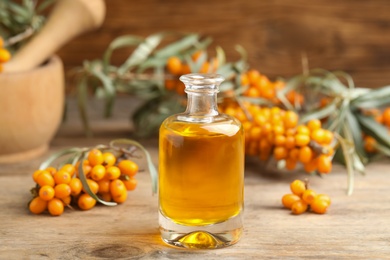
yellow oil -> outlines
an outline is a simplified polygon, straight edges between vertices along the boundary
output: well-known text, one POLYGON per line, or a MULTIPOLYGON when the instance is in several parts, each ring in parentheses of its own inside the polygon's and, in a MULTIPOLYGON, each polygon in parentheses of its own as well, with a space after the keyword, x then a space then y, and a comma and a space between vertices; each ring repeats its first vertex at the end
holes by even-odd
POLYGON ((208 225, 223 222, 237 215, 241 212, 243 205, 244 155, 244 139, 242 127, 230 121, 219 123, 205 124, 178 122, 168 120, 168 122, 163 123, 160 129, 159 181, 160 211, 166 217, 179 224, 194 226, 208 225))

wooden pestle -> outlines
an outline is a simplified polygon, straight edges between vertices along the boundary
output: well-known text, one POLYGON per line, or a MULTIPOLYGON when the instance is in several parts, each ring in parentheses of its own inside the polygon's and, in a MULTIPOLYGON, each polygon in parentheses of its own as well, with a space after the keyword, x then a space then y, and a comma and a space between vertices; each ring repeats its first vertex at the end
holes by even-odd
POLYGON ((4 64, 4 72, 18 72, 30 70, 40 65, 56 52, 58 49, 75 37, 83 33, 97 28, 103 23, 105 14, 105 5, 104 0, 58 0, 49 17, 46 23, 39 33, 35 36, 24 46, 20 49, 8 63, 4 64))

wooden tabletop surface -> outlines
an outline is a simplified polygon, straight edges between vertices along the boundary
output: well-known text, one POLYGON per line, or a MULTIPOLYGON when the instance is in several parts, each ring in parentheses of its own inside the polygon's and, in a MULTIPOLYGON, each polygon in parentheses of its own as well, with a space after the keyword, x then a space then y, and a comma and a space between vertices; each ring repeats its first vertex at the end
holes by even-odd
MULTIPOLYGON (((347 178, 345 169, 341 166, 336 165, 332 173, 322 178, 309 176, 300 171, 277 173, 264 170, 262 166, 254 159, 246 162, 245 192, 244 235, 236 245, 223 249, 205 251, 178 249, 168 246, 161 241, 158 230, 158 197, 152 195, 150 177, 146 171, 137 175, 139 184, 136 190, 130 193, 128 199, 124 204, 114 207, 98 206, 89 211, 67 210, 61 217, 52 217, 48 215, 31 215, 26 207, 30 197, 29 189, 34 185, 30 175, 49 154, 64 148, 79 146, 93 146, 117 138, 134 138, 130 133, 131 126, 126 117, 94 122, 95 129, 99 129, 94 137, 89 139, 84 137, 76 115, 76 120, 64 123, 51 145, 50 150, 39 158, 14 164, 0 165, 0 259, 261 259, 265 258, 312 259, 390 259, 390 161, 381 161, 369 165, 365 176, 359 175, 355 176, 355 189, 352 196, 346 196, 347 178), (312 188, 331 197, 332 203, 328 213, 324 215, 309 213, 297 216, 291 214, 281 206, 281 197, 289 191, 289 183, 296 178, 303 179, 309 177, 312 188)), ((157 163, 157 138, 139 140, 151 153, 154 162, 157 163)), ((142 159, 137 162, 144 168, 142 159)))

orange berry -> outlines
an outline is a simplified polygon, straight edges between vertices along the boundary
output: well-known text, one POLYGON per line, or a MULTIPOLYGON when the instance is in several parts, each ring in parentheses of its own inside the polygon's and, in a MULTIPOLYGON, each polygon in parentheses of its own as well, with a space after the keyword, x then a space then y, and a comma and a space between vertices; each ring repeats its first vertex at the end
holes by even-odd
POLYGON ((55 192, 55 191, 52 186, 46 185, 44 186, 42 186, 39 190, 39 197, 43 200, 48 201, 54 198, 55 192))
POLYGON ((48 209, 49 213, 53 216, 58 216, 62 214, 64 210, 64 206, 63 202, 59 199, 58 198, 54 198, 48 202, 48 209))
POLYGON ((307 211, 308 207, 307 203, 302 200, 300 200, 295 202, 294 202, 291 207, 291 210, 293 214, 298 215, 303 213, 307 211))
POLYGON ((299 159, 300 150, 298 148, 294 148, 290 150, 289 153, 288 157, 296 161, 299 159))
POLYGON ((71 189, 69 185, 64 183, 60 184, 59 184, 54 187, 55 195, 56 198, 62 199, 71 195, 71 189))
POLYGON ((282 146, 278 146, 280 147, 275 147, 273 153, 275 159, 277 160, 281 160, 287 158, 288 152, 286 148, 282 146))
POLYGON ((102 179, 104 180, 100 180, 98 183, 99 188, 98 191, 99 194, 108 193, 110 190, 110 182, 112 182, 108 179, 102 179))
POLYGON ((56 184, 66 184, 70 183, 71 179, 71 175, 68 171, 60 170, 53 175, 56 184))
POLYGON ((252 127, 249 131, 249 137, 252 141, 256 141, 260 139, 261 135, 261 128, 259 126, 256 126, 252 127))
POLYGON ((110 152, 106 152, 102 154, 103 156, 103 161, 102 165, 106 167, 108 166, 112 166, 114 165, 116 161, 116 157, 110 152))
POLYGON ((286 137, 283 135, 276 135, 275 138, 274 142, 275 146, 284 146, 286 142, 286 137))
POLYGON ((322 214, 326 213, 327 209, 329 206, 328 202, 325 200, 316 197, 312 203, 310 205, 312 211, 318 214, 322 214))
POLYGON ((80 209, 84 210, 88 210, 93 208, 96 204, 96 200, 91 197, 90 195, 85 193, 80 196, 78 200, 78 205, 80 209))
POLYGON ((45 169, 46 171, 50 172, 53 177, 54 175, 57 171, 57 169, 53 167, 49 167, 45 169))
MULTIPOLYGON (((99 188, 98 183, 91 179, 87 179, 87 183, 89 187, 92 192, 92 193, 96 194, 98 192, 99 188)), ((83 192, 87 193, 85 188, 84 185, 82 189, 83 191, 83 192)))
POLYGON ((137 173, 139 169, 138 165, 134 162, 130 160, 121 160, 123 161, 119 162, 118 167, 120 169, 121 173, 127 175, 131 177, 133 176, 137 173))
POLYGON ((165 80, 165 84, 164 84, 166 89, 170 91, 174 90, 176 86, 176 79, 167 79, 165 80))
POLYGON ((324 201, 329 205, 331 205, 331 200, 329 196, 325 194, 318 194, 316 197, 316 199, 320 199, 324 201))
POLYGON ((260 96, 260 92, 257 88, 253 87, 248 88, 245 92, 245 96, 252 97, 258 97, 260 96))
POLYGON ((202 50, 198 50, 191 55, 192 60, 196 62, 200 57, 203 53, 203 52, 202 50))
POLYGON ((311 148, 307 146, 304 146, 300 148, 299 153, 299 161, 303 163, 307 163, 311 161, 313 157, 313 152, 311 148))
POLYGON ((329 157, 325 155, 319 155, 317 159, 317 170, 321 173, 326 174, 330 172, 332 168, 332 163, 330 157, 329 157))
POLYGON ((260 74, 259 71, 252 69, 247 72, 247 74, 249 81, 250 84, 253 85, 257 84, 257 82, 260 78, 260 74))
POLYGON ((191 69, 189 65, 187 64, 183 64, 182 66, 182 70, 180 74, 187 74, 191 73, 191 69))
POLYGON ((78 178, 72 178, 72 179, 69 184, 69 186, 71 189, 71 194, 72 196, 76 196, 79 195, 82 189, 82 183, 80 179, 78 178))
POLYGON ((110 192, 114 200, 114 202, 116 197, 120 197, 122 194, 127 192, 126 187, 122 181, 123 180, 115 179, 110 184, 110 192))
POLYGON ((170 73, 174 75, 180 75, 180 74, 182 70, 182 64, 181 60, 177 57, 170 57, 167 61, 167 68, 170 73))
POLYGON ((32 176, 32 177, 35 183, 36 182, 37 183, 38 176, 44 171, 42 170, 36 170, 36 172, 35 170, 32 176))
POLYGON ((135 190, 136 187, 138 182, 137 179, 133 178, 134 177, 129 177, 129 179, 127 180, 123 180, 123 182, 128 192, 129 191, 135 190))
POLYGON ((200 69, 199 73, 209 73, 210 69, 210 65, 208 61, 207 61, 203 63, 200 69))
POLYGON ((91 167, 92 165, 92 167, 96 165, 102 164, 104 160, 103 155, 101 151, 97 149, 93 149, 89 152, 88 156, 88 160, 91 167))
POLYGON ((293 170, 295 169, 297 164, 297 160, 295 160, 291 158, 287 158, 286 160, 286 164, 285 168, 288 170, 293 170))
POLYGON ((240 77, 241 86, 245 86, 249 85, 249 76, 248 78, 247 74, 241 74, 240 77))
POLYGON ((302 195, 302 200, 306 202, 307 204, 311 204, 313 202, 317 195, 313 190, 309 189, 308 189, 304 191, 302 195))
POLYGON ((390 127, 390 107, 386 108, 385 108, 382 114, 383 119, 383 123, 387 126, 390 127))
POLYGON ((299 125, 297 128, 297 134, 308 135, 308 136, 310 135, 310 131, 308 127, 303 125, 299 125))
POLYGON ((325 137, 325 130, 321 128, 317 129, 314 129, 311 133, 311 139, 316 142, 320 144, 324 143, 325 137))
POLYGON ((10 60, 11 58, 11 54, 7 49, 1 48, 0 48, 0 63, 4 63, 10 60))
POLYGON ((71 196, 67 196, 67 197, 61 199, 62 203, 63 201, 64 206, 70 205, 72 198, 71 196))
POLYGON ((121 172, 120 168, 119 168, 115 166, 111 166, 107 168, 106 175, 109 180, 119 179, 118 178, 120 177, 121 173, 121 172))
POLYGON ((29 204, 29 208, 30 212, 34 213, 35 214, 40 214, 46 210, 47 208, 47 201, 44 200, 39 197, 35 197, 29 204))
POLYGON ((376 152, 376 141, 373 137, 369 136, 365 136, 364 139, 364 147, 365 151, 369 153, 373 153, 376 152))
POLYGON ((127 197, 127 192, 124 192, 122 193, 118 196, 114 197, 114 196, 112 197, 113 201, 115 201, 117 203, 122 203, 126 201, 127 197))
POLYGON ((101 193, 100 196, 102 200, 109 202, 113 201, 112 200, 111 194, 109 192, 107 193, 101 193))
POLYGON ((287 136, 286 138, 285 145, 287 149, 291 149, 295 148, 295 137, 293 136, 287 136))
POLYGON ((106 174, 106 168, 102 165, 95 165, 92 169, 90 175, 90 176, 93 180, 98 181, 104 178, 106 174))
POLYGON ((68 172, 71 176, 72 177, 75 173, 76 169, 74 165, 70 164, 64 164, 66 165, 62 166, 60 170, 68 172))
POLYGON ((304 182, 300 180, 295 180, 290 184, 290 188, 293 193, 299 196, 301 196, 306 189, 306 186, 304 182))
POLYGON ((324 144, 328 145, 331 144, 334 138, 334 136, 332 132, 328 130, 323 130, 325 131, 323 143, 324 144))
POLYGON ((41 187, 45 186, 46 185, 50 185, 48 186, 54 187, 55 183, 53 176, 47 171, 43 171, 38 175, 37 180, 37 184, 41 187))
POLYGON ((318 119, 314 119, 310 120, 307 124, 307 128, 308 127, 310 131, 313 131, 321 128, 322 125, 320 120, 318 119))
POLYGON ((316 169, 317 171, 317 159, 314 159, 309 162, 304 164, 304 169, 307 173, 311 173, 315 171, 316 169))
POLYGON ((295 202, 300 200, 300 197, 294 194, 285 194, 282 198, 282 203, 285 208, 290 209, 291 209, 291 207, 295 202))
POLYGON ((298 134, 296 135, 295 136, 295 144, 298 146, 303 147, 301 146, 306 146, 310 143, 310 139, 309 135, 303 134, 298 134))
POLYGON ((284 122, 284 126, 287 128, 292 128, 296 127, 298 123, 298 119, 299 119, 297 114, 293 111, 286 111, 283 122, 284 122))

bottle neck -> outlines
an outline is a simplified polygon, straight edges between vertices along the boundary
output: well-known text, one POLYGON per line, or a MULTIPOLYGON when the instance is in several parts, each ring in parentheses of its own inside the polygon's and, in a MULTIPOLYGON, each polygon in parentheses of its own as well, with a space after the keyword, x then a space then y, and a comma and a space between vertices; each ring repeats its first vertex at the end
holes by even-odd
POLYGON ((188 114, 191 116, 207 116, 205 117, 211 116, 215 116, 219 114, 218 110, 217 101, 217 94, 216 92, 206 93, 199 93, 195 92, 187 91, 187 103, 186 114, 188 114))

